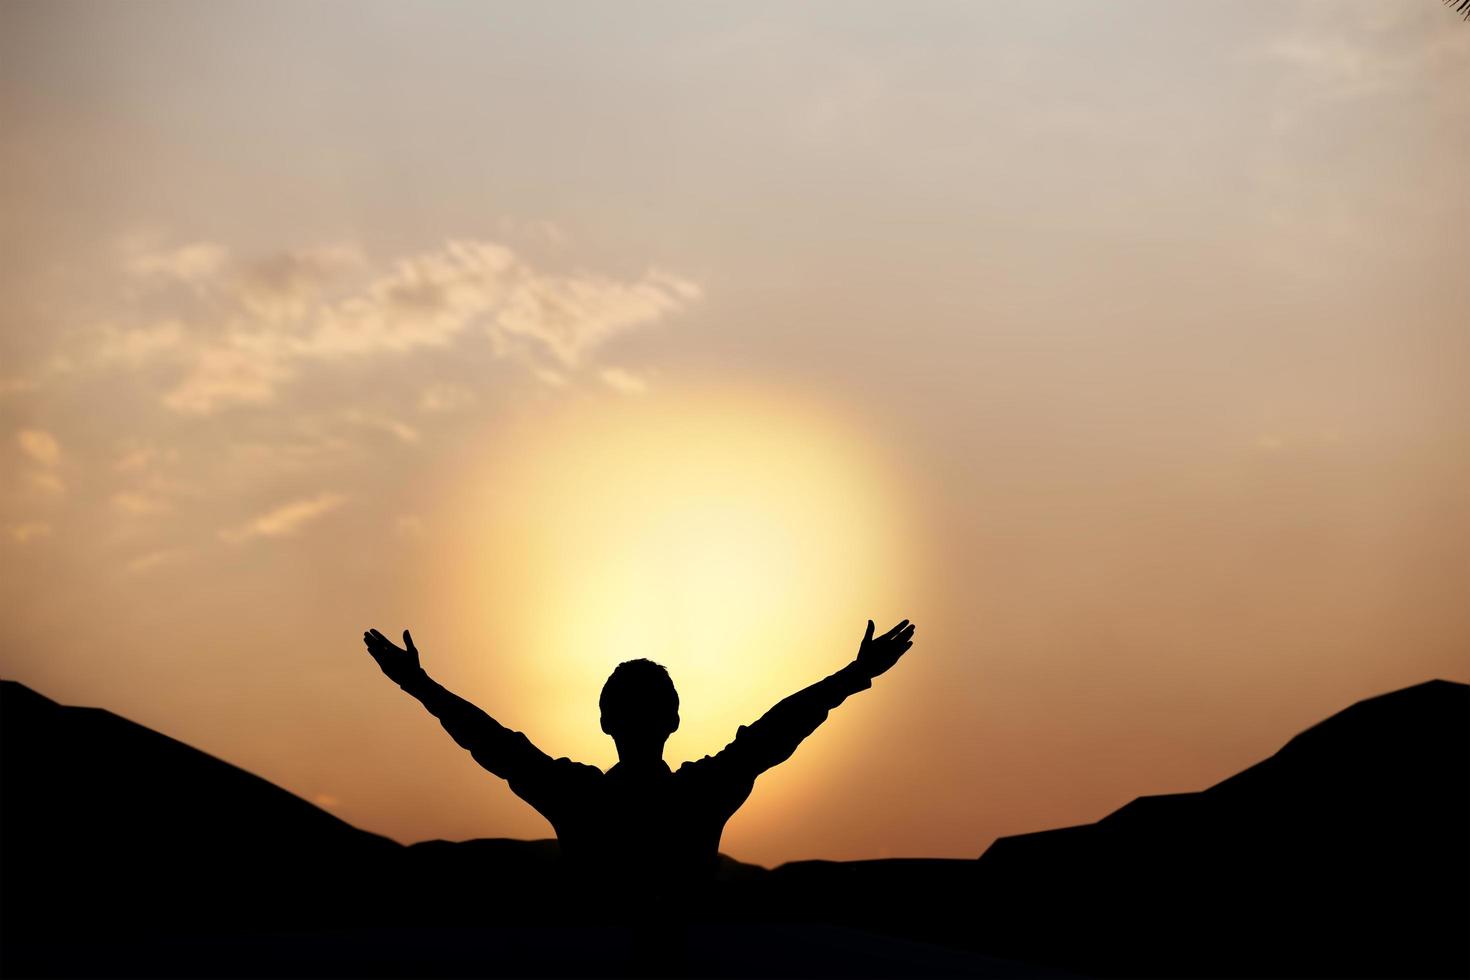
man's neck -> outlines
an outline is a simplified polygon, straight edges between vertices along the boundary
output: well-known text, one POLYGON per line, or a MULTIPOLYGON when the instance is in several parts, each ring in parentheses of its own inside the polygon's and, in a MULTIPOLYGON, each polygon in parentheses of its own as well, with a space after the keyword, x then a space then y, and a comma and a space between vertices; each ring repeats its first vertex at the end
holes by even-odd
POLYGON ((667 769, 663 761, 663 743, 653 744, 621 741, 617 743, 620 767, 627 770, 667 769))

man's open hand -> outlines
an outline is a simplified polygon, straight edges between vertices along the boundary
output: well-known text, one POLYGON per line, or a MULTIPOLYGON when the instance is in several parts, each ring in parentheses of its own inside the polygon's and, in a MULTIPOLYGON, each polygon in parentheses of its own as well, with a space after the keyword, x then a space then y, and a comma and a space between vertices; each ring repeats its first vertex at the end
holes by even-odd
POLYGON ((915 627, 906 619, 881 636, 874 638, 875 624, 870 619, 855 662, 870 679, 889 670, 911 646, 915 627))
POLYGON ((419 660, 419 655, 408 630, 403 631, 404 648, 400 648, 374 628, 363 634, 363 639, 368 651, 385 674, 392 680, 401 686, 423 673, 419 660))

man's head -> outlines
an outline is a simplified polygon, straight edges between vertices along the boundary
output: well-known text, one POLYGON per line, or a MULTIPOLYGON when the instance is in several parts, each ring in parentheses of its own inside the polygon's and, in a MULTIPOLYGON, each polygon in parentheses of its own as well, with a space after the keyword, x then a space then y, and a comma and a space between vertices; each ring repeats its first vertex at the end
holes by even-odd
POLYGON ((602 730, 621 745, 661 745, 679 726, 679 698, 665 667, 645 659, 636 659, 619 664, 610 676, 602 689, 600 700, 602 730))

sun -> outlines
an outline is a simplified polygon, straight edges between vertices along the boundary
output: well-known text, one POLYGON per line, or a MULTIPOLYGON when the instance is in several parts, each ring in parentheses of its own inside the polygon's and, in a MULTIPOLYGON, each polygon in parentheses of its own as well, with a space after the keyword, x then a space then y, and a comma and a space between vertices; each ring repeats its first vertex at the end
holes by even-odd
POLYGON ((646 656, 668 667, 681 694, 683 722, 668 746, 670 763, 714 752, 779 698, 828 674, 852 657, 866 619, 894 615, 912 590, 913 548, 902 517, 902 472, 862 431, 800 400, 747 391, 688 390, 574 404, 550 418, 525 423, 491 447, 458 526, 474 530, 458 539, 460 590, 454 617, 474 627, 479 663, 465 667, 483 686, 497 688, 522 716, 504 722, 527 730, 546 751, 600 764, 613 762, 613 747, 598 728, 596 703, 601 684, 619 661, 646 656))

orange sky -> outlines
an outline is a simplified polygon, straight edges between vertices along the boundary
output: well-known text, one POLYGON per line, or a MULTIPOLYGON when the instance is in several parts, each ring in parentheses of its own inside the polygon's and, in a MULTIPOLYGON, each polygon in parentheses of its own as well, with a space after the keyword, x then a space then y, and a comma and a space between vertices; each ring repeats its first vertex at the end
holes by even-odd
POLYGON ((358 637, 412 627, 430 672, 554 754, 612 763, 595 711, 599 686, 617 660, 646 655, 669 665, 685 706, 671 761, 712 753, 775 700, 847 662, 868 618, 919 622, 912 653, 767 777, 727 829, 722 849, 744 860, 979 854, 995 836, 1093 820, 1139 794, 1199 789, 1270 753, 1293 733, 1358 698, 1435 677, 1469 681, 1470 478, 1470 292, 1463 266, 1470 239, 1470 28, 1438 3, 623 5, 547 11, 539 5, 12 3, 0 8, 0 362, 0 592, 8 617, 0 671, 62 701, 105 706, 263 775, 365 828, 402 839, 548 835, 549 828, 376 671, 358 637))

